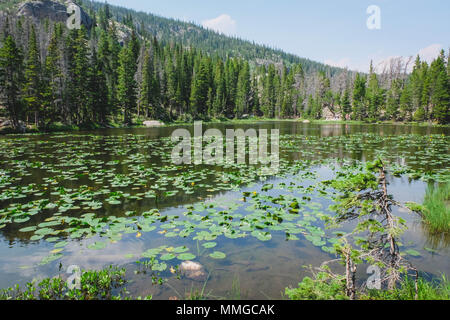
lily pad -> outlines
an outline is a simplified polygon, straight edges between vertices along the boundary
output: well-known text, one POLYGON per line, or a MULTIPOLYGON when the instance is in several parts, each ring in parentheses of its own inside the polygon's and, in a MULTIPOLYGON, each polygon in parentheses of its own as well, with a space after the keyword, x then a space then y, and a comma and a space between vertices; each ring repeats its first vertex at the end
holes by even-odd
POLYGON ((214 259, 222 259, 226 258, 226 254, 222 252, 218 251, 214 251, 216 252, 211 253, 209 256, 214 259))
POLYGON ((183 253, 181 254, 180 254, 176 257, 180 260, 184 260, 186 261, 188 260, 192 260, 196 258, 196 256, 190 253, 183 253))

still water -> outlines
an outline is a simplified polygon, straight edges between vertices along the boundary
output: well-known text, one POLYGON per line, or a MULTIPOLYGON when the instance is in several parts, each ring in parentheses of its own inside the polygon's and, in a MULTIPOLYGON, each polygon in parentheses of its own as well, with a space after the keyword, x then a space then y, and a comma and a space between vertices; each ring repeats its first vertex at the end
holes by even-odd
MULTIPOLYGON (((325 249, 332 244, 332 230, 325 229, 320 216, 333 213, 328 210, 331 200, 316 194, 307 187, 331 177, 342 159, 368 161, 378 156, 391 163, 428 174, 439 181, 448 181, 450 165, 449 148, 449 128, 390 125, 305 124, 296 122, 273 121, 248 124, 205 124, 203 129, 216 128, 225 133, 225 129, 279 129, 281 170, 276 176, 262 177, 258 175, 258 168, 244 165, 173 165, 170 155, 174 145, 170 140, 171 132, 180 127, 169 127, 141 129, 112 129, 60 134, 30 135, 10 135, 0 137, 0 288, 65 273, 68 266, 77 265, 84 269, 98 269, 111 265, 127 268, 128 289, 133 296, 152 294, 154 299, 182 298, 191 292, 203 289, 210 298, 257 299, 281 299, 286 286, 294 286, 305 276, 310 274, 303 266, 316 266, 335 257, 325 249), (198 279, 177 276, 172 272, 184 259, 200 263, 204 268, 205 276, 198 279), (302 207, 297 215, 284 212, 282 206, 266 204, 276 198, 284 200, 301 199, 302 207), (135 261, 147 261, 153 257, 157 269, 143 274, 143 266, 135 261), (152 274, 167 280, 161 285, 152 283, 152 274)), ((406 219, 408 228, 402 239, 404 249, 412 249, 420 253, 406 256, 427 278, 439 277, 441 273, 450 274, 448 236, 429 233, 418 216, 403 209, 394 209, 394 213, 406 219)), ((411 201, 421 203, 427 188, 433 183, 403 175, 398 177, 389 176, 389 192, 400 203, 411 201)), ((363 281, 367 277, 362 266, 357 275, 363 281)), ((343 227, 350 232, 352 224, 343 227)), ((183 126, 189 130, 193 132, 193 126, 183 126)))

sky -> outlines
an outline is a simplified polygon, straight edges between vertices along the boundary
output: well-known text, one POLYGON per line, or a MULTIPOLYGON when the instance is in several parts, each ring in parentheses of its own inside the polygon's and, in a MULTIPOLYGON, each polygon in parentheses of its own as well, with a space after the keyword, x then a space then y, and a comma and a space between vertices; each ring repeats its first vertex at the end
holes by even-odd
POLYGON ((228 35, 234 35, 240 38, 271 46, 302 57, 332 65, 367 72, 372 59, 376 67, 394 57, 403 57, 420 55, 423 60, 430 61, 436 57, 443 48, 447 53, 450 46, 450 1, 446 0, 316 0, 312 1, 290 0, 263 1, 249 0, 230 0, 224 1, 206 0, 107 0, 111 4, 195 23, 228 35))

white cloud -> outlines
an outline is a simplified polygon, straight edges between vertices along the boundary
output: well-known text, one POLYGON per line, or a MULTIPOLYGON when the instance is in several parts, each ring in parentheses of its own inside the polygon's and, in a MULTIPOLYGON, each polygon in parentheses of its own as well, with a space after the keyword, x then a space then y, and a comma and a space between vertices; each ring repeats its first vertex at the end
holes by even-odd
POLYGON ((202 21, 202 26, 209 29, 228 35, 235 35, 236 33, 236 21, 231 18, 232 17, 227 14, 223 14, 213 19, 202 21))

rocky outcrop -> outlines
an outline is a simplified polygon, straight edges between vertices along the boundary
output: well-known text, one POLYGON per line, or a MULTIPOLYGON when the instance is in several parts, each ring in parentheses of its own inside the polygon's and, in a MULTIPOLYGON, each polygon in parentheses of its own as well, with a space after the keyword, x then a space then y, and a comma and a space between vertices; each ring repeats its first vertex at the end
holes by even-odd
POLYGON ((16 129, 14 126, 12 122, 12 121, 9 120, 4 118, 0 118, 0 133, 19 132, 24 132, 28 129, 23 121, 19 121, 19 125, 16 129))
POLYGON ((335 112, 329 108, 327 107, 325 107, 322 112, 322 118, 328 121, 337 121, 342 120, 342 116, 337 112, 335 112))
POLYGON ((164 126, 164 123, 163 123, 159 121, 154 120, 150 121, 144 121, 143 124, 144 126, 149 127, 157 127, 164 126))
MULTIPOLYGON (((47 18, 52 21, 65 23, 68 20, 67 5, 73 2, 67 0, 65 4, 58 2, 47 0, 36 0, 34 1, 28 1, 21 4, 17 12, 17 16, 25 16, 31 18, 36 22, 40 22, 47 18)), ((90 29, 94 23, 91 18, 81 7, 81 22, 86 28, 90 29)))

